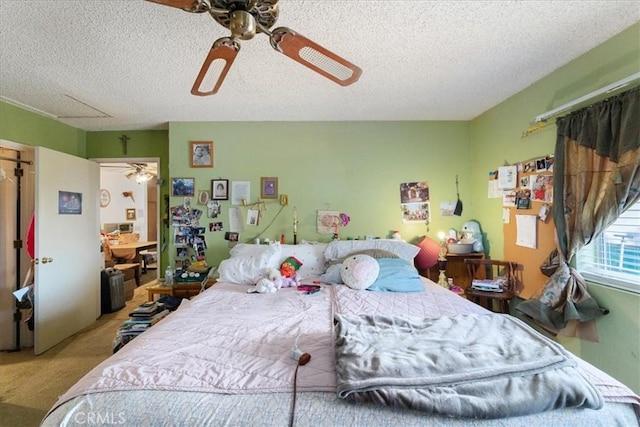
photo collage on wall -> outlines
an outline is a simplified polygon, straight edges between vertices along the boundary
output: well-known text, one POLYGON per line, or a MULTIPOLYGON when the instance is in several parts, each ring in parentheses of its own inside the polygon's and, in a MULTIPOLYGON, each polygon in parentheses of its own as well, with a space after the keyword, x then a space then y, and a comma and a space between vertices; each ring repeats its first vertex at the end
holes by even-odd
POLYGON ((203 212, 199 209, 190 208, 190 202, 183 205, 171 207, 172 222, 173 230, 173 241, 176 248, 175 267, 181 269, 189 267, 193 263, 205 260, 205 249, 208 247, 205 239, 205 227, 200 227, 199 222, 203 212))
POLYGON ((429 188, 428 182, 409 182, 400 184, 400 194, 402 218, 403 223, 420 222, 430 223, 430 215, 429 188))
MULTIPOLYGON (((553 171, 554 157, 548 156, 521 162, 516 165, 518 179, 514 180, 512 188, 506 189, 502 192, 503 207, 515 207, 518 209, 532 209, 531 201, 542 202, 546 204, 551 204, 553 200, 553 171)), ((501 167, 498 171, 491 173, 490 176, 495 176, 508 167, 501 167)), ((500 176, 495 177, 500 182, 500 176)))

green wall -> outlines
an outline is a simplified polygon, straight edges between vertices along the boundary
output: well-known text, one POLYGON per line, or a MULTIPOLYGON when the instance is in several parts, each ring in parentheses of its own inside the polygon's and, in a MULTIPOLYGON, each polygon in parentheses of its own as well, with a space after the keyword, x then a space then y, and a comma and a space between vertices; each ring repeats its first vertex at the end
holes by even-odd
POLYGON ((61 123, 56 120, 24 110, 4 102, 0 101, 0 139, 6 140, 31 146, 40 146, 81 157, 85 157, 85 140, 86 132, 61 123))
MULTIPOLYGON (((500 200, 486 198, 488 173, 504 163, 512 163, 553 153, 555 144, 555 126, 551 125, 523 139, 522 134, 532 123, 536 116, 606 85, 640 71, 640 24, 636 24, 605 43, 599 46, 473 120, 471 124, 472 132, 473 171, 471 176, 474 210, 490 241, 492 258, 504 257, 500 200)), ((640 295, 616 290, 589 283, 589 291, 602 306, 610 310, 610 314, 597 321, 600 343, 592 343, 572 338, 558 338, 560 342, 571 351, 630 386, 636 393, 640 393, 640 295)))
MULTIPOLYGON (((328 241, 332 236, 316 234, 316 210, 334 210, 346 213, 351 217, 351 223, 340 232, 342 238, 371 236, 388 237, 390 230, 396 229, 409 241, 426 234, 436 237, 437 231, 462 226, 463 221, 470 219, 471 202, 460 217, 441 217, 439 207, 441 201, 456 201, 455 174, 468 174, 471 167, 469 123, 463 122, 303 122, 289 123, 265 122, 258 123, 171 123, 169 132, 171 177, 195 177, 196 190, 209 190, 213 179, 227 179, 231 181, 249 181, 251 185, 251 202, 257 202, 260 192, 260 177, 278 177, 279 193, 288 195, 289 203, 276 218, 281 208, 277 200, 266 200, 266 211, 258 227, 247 226, 239 241, 250 242, 260 232, 263 238, 276 239, 284 233, 288 242, 292 242, 293 206, 298 212, 298 240, 328 241), (426 180, 430 186, 432 221, 428 227, 425 222, 402 224, 400 207, 400 183, 426 180), (189 168, 190 140, 212 140, 214 144, 214 168, 189 168)), ((208 262, 215 265, 228 256, 228 246, 223 232, 207 232, 208 262)), ((228 211, 231 201, 221 203, 223 210, 220 219, 228 232, 228 211)), ((461 195, 469 195, 469 180, 463 180, 467 183, 460 186, 461 195)), ((180 197, 171 197, 172 206, 183 202, 180 197)), ((203 218, 202 225, 213 221, 203 218)))

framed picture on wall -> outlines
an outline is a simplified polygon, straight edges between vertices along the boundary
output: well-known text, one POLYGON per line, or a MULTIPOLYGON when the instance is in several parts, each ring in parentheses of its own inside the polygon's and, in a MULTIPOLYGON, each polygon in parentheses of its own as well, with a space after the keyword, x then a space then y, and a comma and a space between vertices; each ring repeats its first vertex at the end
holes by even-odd
POLYGON ((261 199, 277 199, 278 195, 278 177, 261 177, 261 199))
POLYGON ((136 220, 136 209, 134 208, 127 208, 125 214, 126 220, 136 220))
POLYGON ((73 192, 67 191, 59 191, 58 202, 58 213, 66 215, 69 214, 82 214, 82 193, 73 192))
POLYGON ((213 141, 190 141, 190 165, 192 168, 196 168, 213 167, 213 141))
POLYGON ((189 196, 194 197, 195 178, 171 178, 171 196, 189 196))
POLYGON ((211 200, 229 200, 229 194, 228 179, 215 179, 211 181, 211 200))
POLYGON ((208 191, 206 190, 201 190, 198 195, 198 204, 202 205, 206 205, 208 202, 210 198, 210 195, 208 191))

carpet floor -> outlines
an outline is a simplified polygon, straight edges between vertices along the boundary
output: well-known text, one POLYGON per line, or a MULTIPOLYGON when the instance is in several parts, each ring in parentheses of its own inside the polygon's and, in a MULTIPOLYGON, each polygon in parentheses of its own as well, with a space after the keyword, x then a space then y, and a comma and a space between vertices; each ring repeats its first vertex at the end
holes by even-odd
POLYGON ((155 285, 156 270, 151 270, 141 277, 141 285, 135 289, 133 298, 127 302, 126 307, 114 313, 103 314, 94 324, 68 338, 40 355, 34 356, 32 348, 25 348, 17 352, 0 352, 0 427, 25 427, 38 426, 46 414, 62 394, 89 371, 112 354, 112 342, 120 326, 134 308, 147 301, 146 287, 155 285))

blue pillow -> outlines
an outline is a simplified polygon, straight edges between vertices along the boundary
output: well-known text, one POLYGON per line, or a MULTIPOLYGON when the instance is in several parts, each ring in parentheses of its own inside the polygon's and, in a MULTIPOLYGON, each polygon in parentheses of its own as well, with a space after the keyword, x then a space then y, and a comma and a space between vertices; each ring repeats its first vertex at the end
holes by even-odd
POLYGON ((377 260, 380 266, 378 277, 374 283, 366 289, 370 290, 377 291, 402 292, 420 292, 424 291, 424 285, 415 267, 407 261, 401 258, 382 258, 377 260))

